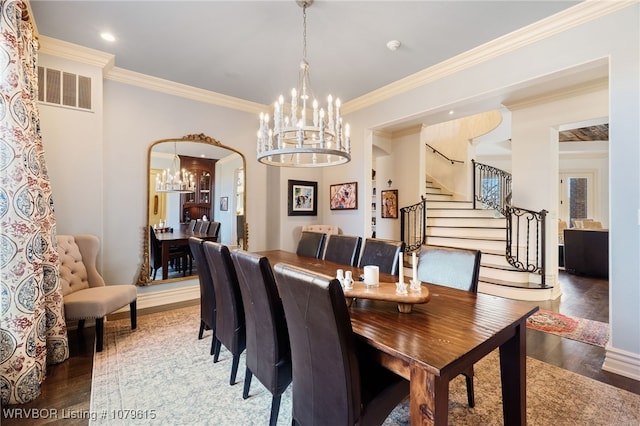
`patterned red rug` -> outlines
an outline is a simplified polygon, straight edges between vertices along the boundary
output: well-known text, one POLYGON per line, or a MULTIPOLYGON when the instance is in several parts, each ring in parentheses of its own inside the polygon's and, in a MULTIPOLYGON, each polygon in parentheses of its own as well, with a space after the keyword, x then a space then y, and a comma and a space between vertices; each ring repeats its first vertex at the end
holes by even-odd
POLYGON ((557 335, 566 338, 598 346, 604 347, 609 339, 609 324, 601 322, 580 318, 576 318, 553 312, 541 309, 533 315, 527 319, 527 327, 537 330, 557 335))

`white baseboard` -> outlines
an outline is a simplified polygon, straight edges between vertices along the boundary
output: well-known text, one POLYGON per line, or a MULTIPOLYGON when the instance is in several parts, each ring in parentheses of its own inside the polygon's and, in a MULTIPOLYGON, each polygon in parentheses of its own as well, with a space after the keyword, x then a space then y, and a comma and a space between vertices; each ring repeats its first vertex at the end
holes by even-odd
POLYGON ((602 368, 604 370, 636 380, 640 381, 640 354, 634 353, 616 348, 608 346, 607 345, 605 359, 602 368))
MULTIPOLYGON (((137 301, 137 308, 138 310, 194 300, 200 299, 200 289, 197 283, 196 284, 165 290, 141 293, 138 294, 137 301)), ((128 305, 113 313, 129 312, 129 307, 128 305)))

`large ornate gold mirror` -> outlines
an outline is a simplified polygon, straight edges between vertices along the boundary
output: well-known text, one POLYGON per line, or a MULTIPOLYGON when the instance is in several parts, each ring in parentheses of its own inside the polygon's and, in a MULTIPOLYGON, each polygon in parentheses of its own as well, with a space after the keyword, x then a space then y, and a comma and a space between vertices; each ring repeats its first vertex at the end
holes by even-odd
POLYGON ((243 154, 204 134, 197 134, 175 139, 165 139, 152 142, 148 152, 148 170, 147 224, 144 231, 144 244, 142 268, 138 281, 140 286, 192 278, 197 275, 197 267, 189 253, 188 238, 194 236, 220 242, 230 247, 248 250, 248 230, 245 213, 246 209, 246 160, 243 154))

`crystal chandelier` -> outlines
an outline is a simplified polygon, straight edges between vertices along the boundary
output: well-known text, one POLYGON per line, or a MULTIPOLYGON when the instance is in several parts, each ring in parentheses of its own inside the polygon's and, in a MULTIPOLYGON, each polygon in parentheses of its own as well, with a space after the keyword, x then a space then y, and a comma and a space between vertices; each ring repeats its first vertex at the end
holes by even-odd
POLYGON ((160 174, 156 175, 156 183, 155 181, 156 192, 195 193, 195 183, 193 173, 189 172, 185 169, 180 170, 180 159, 177 154, 176 143, 174 143, 174 153, 171 166, 163 171, 161 175, 160 174))
POLYGON ((320 108, 310 86, 309 65, 307 61, 306 30, 306 9, 312 5, 313 0, 296 0, 297 4, 303 8, 303 58, 300 65, 298 88, 291 91, 290 115, 284 113, 284 99, 282 94, 274 105, 273 121, 266 113, 260 113, 260 125, 257 134, 257 158, 261 163, 274 166, 295 167, 321 167, 343 164, 351 161, 349 125, 343 125, 340 113, 340 100, 329 95, 327 101, 327 110, 320 108))

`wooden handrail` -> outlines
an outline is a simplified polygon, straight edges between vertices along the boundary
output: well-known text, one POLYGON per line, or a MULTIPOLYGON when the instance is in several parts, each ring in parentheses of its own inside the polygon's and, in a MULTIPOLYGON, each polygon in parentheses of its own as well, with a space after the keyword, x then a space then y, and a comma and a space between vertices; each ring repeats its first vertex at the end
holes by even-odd
POLYGON ((459 160, 451 159, 441 152, 427 143, 424 144, 435 153, 439 155, 448 161, 451 162, 452 165, 456 163, 464 164, 464 161, 459 160))

